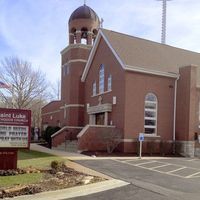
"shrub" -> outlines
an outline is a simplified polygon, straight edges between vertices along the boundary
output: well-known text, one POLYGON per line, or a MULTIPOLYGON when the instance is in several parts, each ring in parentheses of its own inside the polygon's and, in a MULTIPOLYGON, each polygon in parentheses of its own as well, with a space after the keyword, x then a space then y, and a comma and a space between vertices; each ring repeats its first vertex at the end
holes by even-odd
POLYGON ((48 126, 44 132, 43 134, 43 138, 48 144, 51 149, 51 136, 56 132, 61 129, 59 128, 61 127, 55 126, 57 127, 48 126))
POLYGON ((106 145, 107 153, 112 153, 120 143, 121 142, 122 134, 121 130, 118 129, 108 128, 106 129, 105 129, 99 134, 98 135, 99 140, 103 142, 103 144, 105 144, 106 145))
POLYGON ((55 160, 51 162, 51 168, 55 170, 58 170, 63 168, 64 164, 64 162, 63 161, 59 161, 55 160))

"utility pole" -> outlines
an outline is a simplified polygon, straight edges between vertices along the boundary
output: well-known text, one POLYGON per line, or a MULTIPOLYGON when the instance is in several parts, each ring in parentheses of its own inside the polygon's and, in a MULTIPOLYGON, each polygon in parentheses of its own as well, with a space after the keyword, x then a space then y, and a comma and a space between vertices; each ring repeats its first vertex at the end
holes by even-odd
POLYGON ((161 42, 162 44, 166 44, 166 26, 167 12, 167 1, 172 1, 170 0, 156 0, 158 1, 162 1, 162 27, 161 38, 161 42))

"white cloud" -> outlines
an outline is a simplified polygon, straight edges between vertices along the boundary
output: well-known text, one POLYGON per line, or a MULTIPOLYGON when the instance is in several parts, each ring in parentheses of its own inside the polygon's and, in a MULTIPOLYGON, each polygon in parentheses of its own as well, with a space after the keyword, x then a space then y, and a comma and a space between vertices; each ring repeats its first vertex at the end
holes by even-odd
MULTIPOLYGON (((60 77, 60 51, 68 45, 68 31, 67 26, 68 20, 72 12, 79 6, 83 4, 82 0, 77 1, 69 0, 0 0, 0 46, 2 42, 8 47, 3 50, 0 47, 0 59, 7 54, 12 55, 17 55, 32 62, 34 66, 41 68, 47 75, 51 81, 56 80, 60 77)), ((104 18, 104 26, 105 28, 160 42, 161 26, 161 11, 162 7, 161 2, 154 0, 101 0, 88 0, 87 3, 90 6, 97 12, 99 16, 104 18)), ((199 40, 200 31, 199 27, 200 15, 199 11, 200 5, 200 1, 196 0, 176 0, 168 2, 167 35, 167 40, 168 44, 196 51, 200 51, 199 40)))

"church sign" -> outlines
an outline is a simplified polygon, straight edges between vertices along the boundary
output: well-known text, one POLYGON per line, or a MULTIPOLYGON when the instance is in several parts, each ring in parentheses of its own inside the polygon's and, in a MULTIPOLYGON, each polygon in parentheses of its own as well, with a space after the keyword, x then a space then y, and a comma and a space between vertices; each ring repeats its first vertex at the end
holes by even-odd
POLYGON ((30 145, 30 141, 31 119, 31 111, 29 110, 13 109, 0 108, 0 170, 16 169, 17 167, 17 153, 18 149, 22 148, 29 149, 30 145))
POLYGON ((9 109, 1 108, 0 111, 0 148, 29 148, 30 133, 31 115, 31 111, 29 110, 9 109))

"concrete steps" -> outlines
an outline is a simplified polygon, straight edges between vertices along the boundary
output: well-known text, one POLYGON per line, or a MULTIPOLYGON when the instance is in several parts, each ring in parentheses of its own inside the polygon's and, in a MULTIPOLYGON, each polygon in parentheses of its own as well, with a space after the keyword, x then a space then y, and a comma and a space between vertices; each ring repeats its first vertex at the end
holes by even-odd
POLYGON ((71 140, 73 141, 66 140, 68 141, 64 142, 56 147, 52 147, 52 149, 57 150, 69 152, 78 152, 78 141, 76 140, 71 140))

